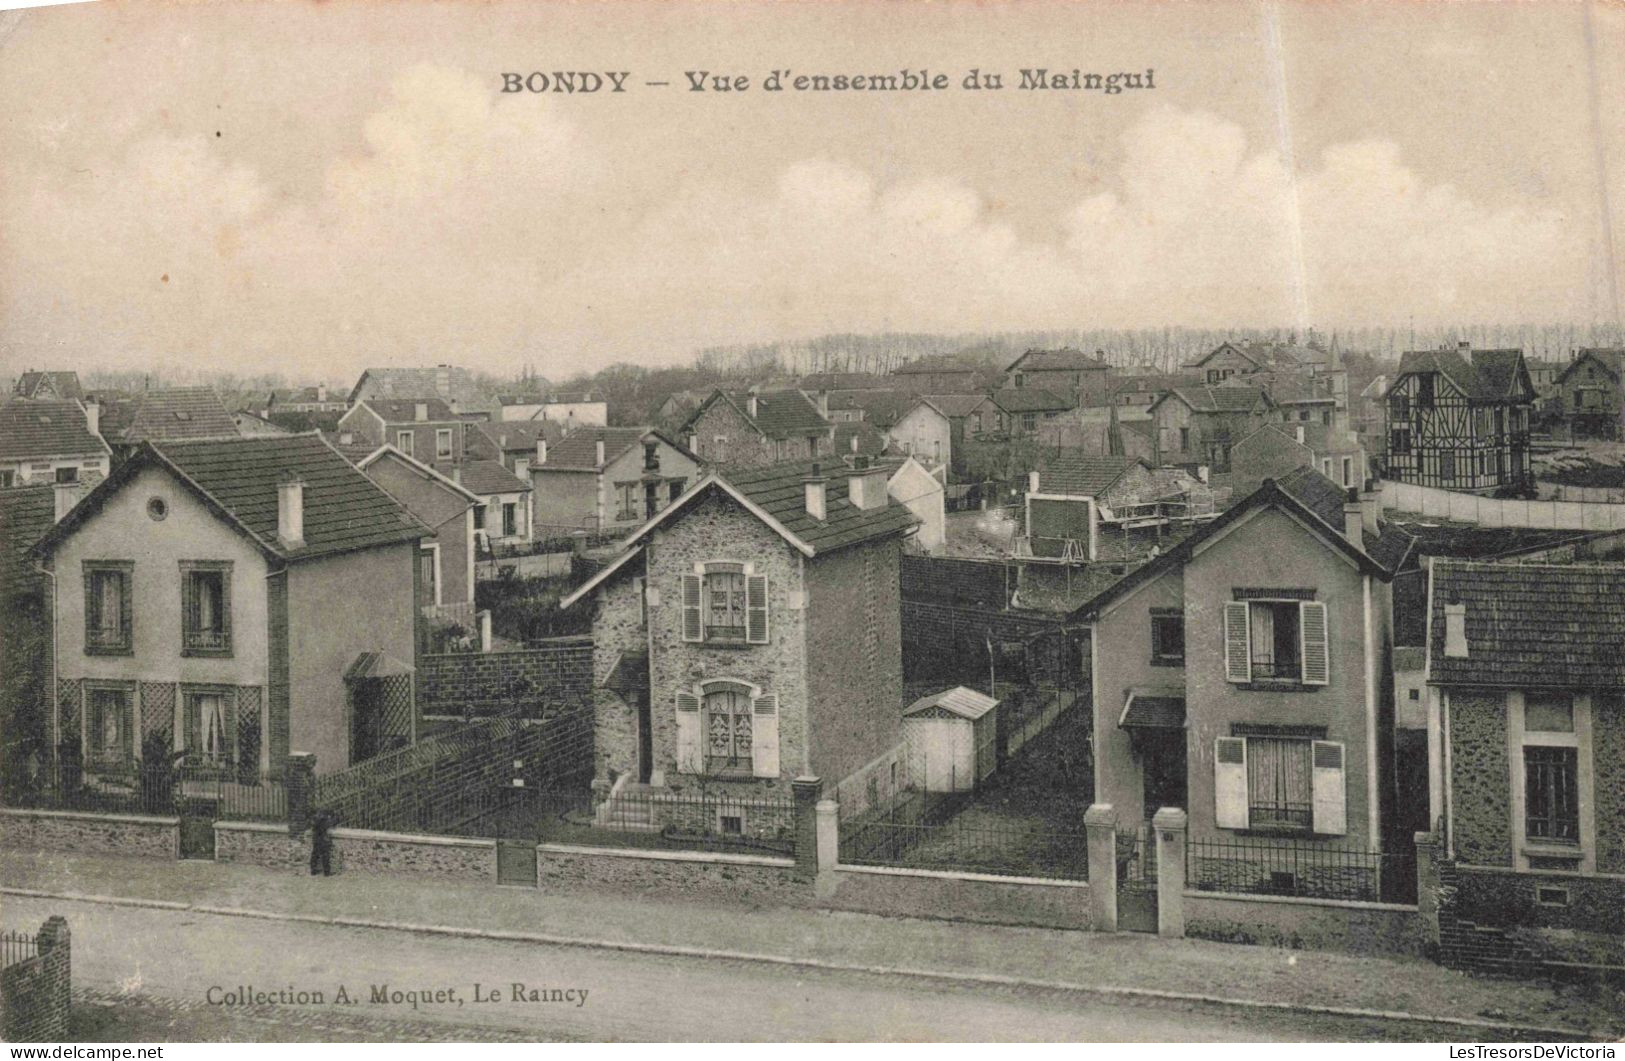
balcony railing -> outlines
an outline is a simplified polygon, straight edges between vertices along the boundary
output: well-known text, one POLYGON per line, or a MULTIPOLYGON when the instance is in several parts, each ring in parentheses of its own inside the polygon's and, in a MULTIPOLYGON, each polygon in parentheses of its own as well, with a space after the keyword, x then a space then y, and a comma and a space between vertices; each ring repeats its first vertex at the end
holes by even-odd
POLYGON ((221 652, 230 650, 231 644, 229 632, 219 629, 185 629, 183 633, 183 648, 190 651, 221 652))

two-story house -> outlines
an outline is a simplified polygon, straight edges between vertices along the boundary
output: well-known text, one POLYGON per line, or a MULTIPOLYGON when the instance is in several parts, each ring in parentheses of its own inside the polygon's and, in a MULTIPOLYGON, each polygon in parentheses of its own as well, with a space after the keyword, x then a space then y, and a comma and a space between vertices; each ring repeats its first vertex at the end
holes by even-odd
POLYGON ((48 483, 93 483, 109 473, 112 451, 98 432, 97 405, 84 406, 77 400, 36 399, 13 399, 0 403, 0 487, 48 483))
POLYGON ((1066 394, 1042 388, 1029 386, 1020 389, 1008 388, 991 393, 974 410, 973 415, 989 425, 984 432, 1012 437, 1037 435, 1045 421, 1052 421, 1069 411, 1078 407, 1078 402, 1066 394))
POLYGON ((316 753, 318 772, 335 771, 375 754, 393 741, 415 739, 412 675, 420 544, 433 533, 314 433, 292 437, 145 443, 35 545, 52 599, 55 653, 54 743, 60 758, 82 762, 88 774, 116 783, 148 755, 184 752, 189 760, 247 781, 280 776, 290 751, 316 753))
POLYGON ((901 388, 920 394, 931 393, 958 394, 979 392, 985 389, 982 370, 974 363, 953 355, 933 355, 916 359, 897 366, 889 373, 901 388))
POLYGON ((1113 376, 1112 367, 1100 349, 1092 356, 1074 348, 1061 348, 1050 350, 1029 349, 1006 367, 1004 375, 1006 387, 1018 389, 1035 387, 1070 396, 1076 405, 1092 406, 1107 403, 1112 387, 1113 376))
POLYGON ((733 393, 717 390, 688 418, 681 432, 689 450, 707 464, 736 467, 760 466, 787 461, 834 457, 834 425, 820 409, 815 398, 798 389, 733 393))
POLYGON ((1219 386, 1174 387, 1157 398, 1149 408, 1155 446, 1155 464, 1204 465, 1217 472, 1227 471, 1230 465, 1231 448, 1273 416, 1275 407, 1266 389, 1241 383, 1219 386))
POLYGON ((417 581, 419 610, 431 612, 447 606, 472 605, 475 596, 476 514, 485 503, 483 498, 443 472, 403 454, 391 446, 383 446, 357 461, 357 468, 433 532, 434 538, 421 541, 418 557, 420 568, 417 581))
POLYGON ((1409 550, 1410 537, 1379 522, 1376 491, 1351 496, 1312 469, 1300 469, 1266 484, 1211 523, 1108 587, 1071 617, 1090 626, 1097 801, 1115 806, 1120 821, 1143 822, 1165 805, 1186 809, 1193 843, 1249 837, 1305 842, 1328 840, 1377 852, 1384 838, 1384 802, 1391 787, 1390 581, 1409 550))
POLYGON ((376 447, 388 444, 406 455, 426 463, 457 464, 465 458, 466 432, 470 430, 445 401, 437 398, 415 399, 367 399, 354 404, 338 422, 338 431, 376 447))
POLYGON ((813 462, 711 472, 629 537, 625 552, 561 602, 562 607, 592 601, 598 787, 639 786, 676 793, 717 785, 744 793, 787 792, 790 778, 814 774, 833 784, 887 755, 900 755, 902 724, 900 565, 903 539, 916 525, 907 507, 888 498, 886 469, 813 462), (627 668, 640 672, 638 682, 617 680, 627 668))
POLYGON ((348 404, 354 405, 364 401, 383 400, 404 400, 411 401, 436 398, 444 402, 457 412, 473 412, 490 408, 491 404, 482 393, 467 370, 456 365, 440 364, 432 367, 375 367, 365 369, 348 395, 348 404))
POLYGON ((13 394, 18 397, 33 399, 82 400, 85 396, 76 371, 47 371, 29 370, 21 373, 14 385, 13 394))
POLYGON ((1586 348, 1578 351, 1573 359, 1554 379, 1560 422, 1566 426, 1565 434, 1572 439, 1601 439, 1616 440, 1621 437, 1621 414, 1622 368, 1625 364, 1625 349, 1586 348))
POLYGON ((1406 352, 1386 394, 1388 435, 1385 459, 1385 477, 1404 482, 1456 491, 1486 493, 1525 485, 1531 477, 1529 458, 1529 424, 1534 394, 1521 349, 1475 350, 1464 340, 1457 348, 1406 352))
POLYGON ((556 534, 577 531, 633 530, 673 502, 699 478, 700 462, 690 450, 657 430, 646 427, 579 427, 554 444, 543 441, 537 448, 537 462, 530 466, 530 479, 535 489, 536 523, 545 533, 556 534))

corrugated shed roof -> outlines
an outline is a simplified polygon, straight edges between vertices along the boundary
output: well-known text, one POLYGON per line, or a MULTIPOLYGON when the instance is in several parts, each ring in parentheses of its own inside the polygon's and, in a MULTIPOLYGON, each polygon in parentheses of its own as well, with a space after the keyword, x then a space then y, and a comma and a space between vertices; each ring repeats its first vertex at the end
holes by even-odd
POLYGON ((0 489, 0 599, 15 594, 33 592, 40 585, 40 576, 34 567, 30 550, 53 525, 55 513, 54 487, 46 485, 13 487, 0 489))
POLYGON ((261 437, 224 440, 148 442, 103 482, 45 538, 52 545, 100 510, 100 502, 121 488, 142 468, 156 464, 174 474, 222 518, 237 526, 272 555, 294 560, 417 540, 433 533, 315 433, 283 437, 261 437), (304 545, 293 550, 277 541, 278 485, 291 475, 304 481, 304 545))
POLYGON ((921 697, 904 710, 903 715, 907 716, 939 708, 963 718, 972 720, 980 718, 998 705, 999 701, 987 695, 963 686, 959 686, 942 692, 921 697))
POLYGON ((0 458, 11 459, 40 458, 51 455, 107 454, 108 448, 101 438, 91 432, 83 409, 77 402, 69 400, 25 399, 17 398, 0 403, 0 458))
POLYGON ((1041 460, 1038 468, 1040 492, 1095 497, 1102 495, 1132 467, 1145 462, 1137 458, 1086 454, 1079 452, 1064 451, 1049 456, 1041 460))
POLYGON ((1565 565, 1493 563, 1441 559, 1433 561, 1429 642, 1429 682, 1442 685, 1487 685, 1529 688, 1625 688, 1625 564, 1583 564, 1565 565), (1464 605, 1467 654, 1463 659, 1444 655, 1446 606, 1458 603, 1464 605))
POLYGON ((136 398, 127 423, 119 437, 126 442, 202 439, 227 439, 239 436, 235 421, 216 393, 209 387, 188 387, 146 391, 136 398))

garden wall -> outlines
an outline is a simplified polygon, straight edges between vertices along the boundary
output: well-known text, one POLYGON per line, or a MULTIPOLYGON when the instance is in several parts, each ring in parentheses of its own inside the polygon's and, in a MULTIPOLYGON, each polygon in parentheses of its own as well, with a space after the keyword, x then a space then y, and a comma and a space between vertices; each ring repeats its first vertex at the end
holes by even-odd
MULTIPOLYGON (((395 833, 339 828, 333 830, 333 872, 418 875, 463 880, 496 879, 496 845, 495 840, 395 833)), ((299 872, 308 872, 311 839, 309 833, 296 837, 289 836, 285 826, 238 822, 216 822, 216 861, 243 863, 299 872)))
POLYGON ((998 924, 1081 930, 1091 929, 1090 892, 1087 882, 1005 877, 929 870, 839 865, 830 875, 833 892, 822 898, 821 905, 831 908, 889 916, 917 917, 998 924))
POLYGON ((744 900, 753 903, 806 906, 814 902, 812 885, 797 878, 793 859, 692 852, 593 848, 574 845, 545 843, 537 846, 539 888, 560 889, 713 900, 744 900))
POLYGON ((65 811, 12 809, 0 809, 0 841, 6 846, 56 852, 77 851, 111 855, 175 860, 180 857, 180 818, 137 815, 99 814, 65 811))
POLYGON ((1417 906, 1185 891, 1185 932, 1189 936, 1220 941, 1366 953, 1391 953, 1418 955, 1424 953, 1424 930, 1417 906))

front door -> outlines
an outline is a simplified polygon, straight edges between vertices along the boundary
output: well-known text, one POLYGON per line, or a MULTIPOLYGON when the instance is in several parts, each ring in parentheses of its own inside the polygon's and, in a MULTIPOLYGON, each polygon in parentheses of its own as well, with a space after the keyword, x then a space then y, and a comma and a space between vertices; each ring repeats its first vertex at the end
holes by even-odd
POLYGON ((1185 735, 1183 729, 1154 731, 1141 737, 1144 809, 1144 817, 1149 820, 1160 807, 1187 808, 1187 761, 1185 735))

